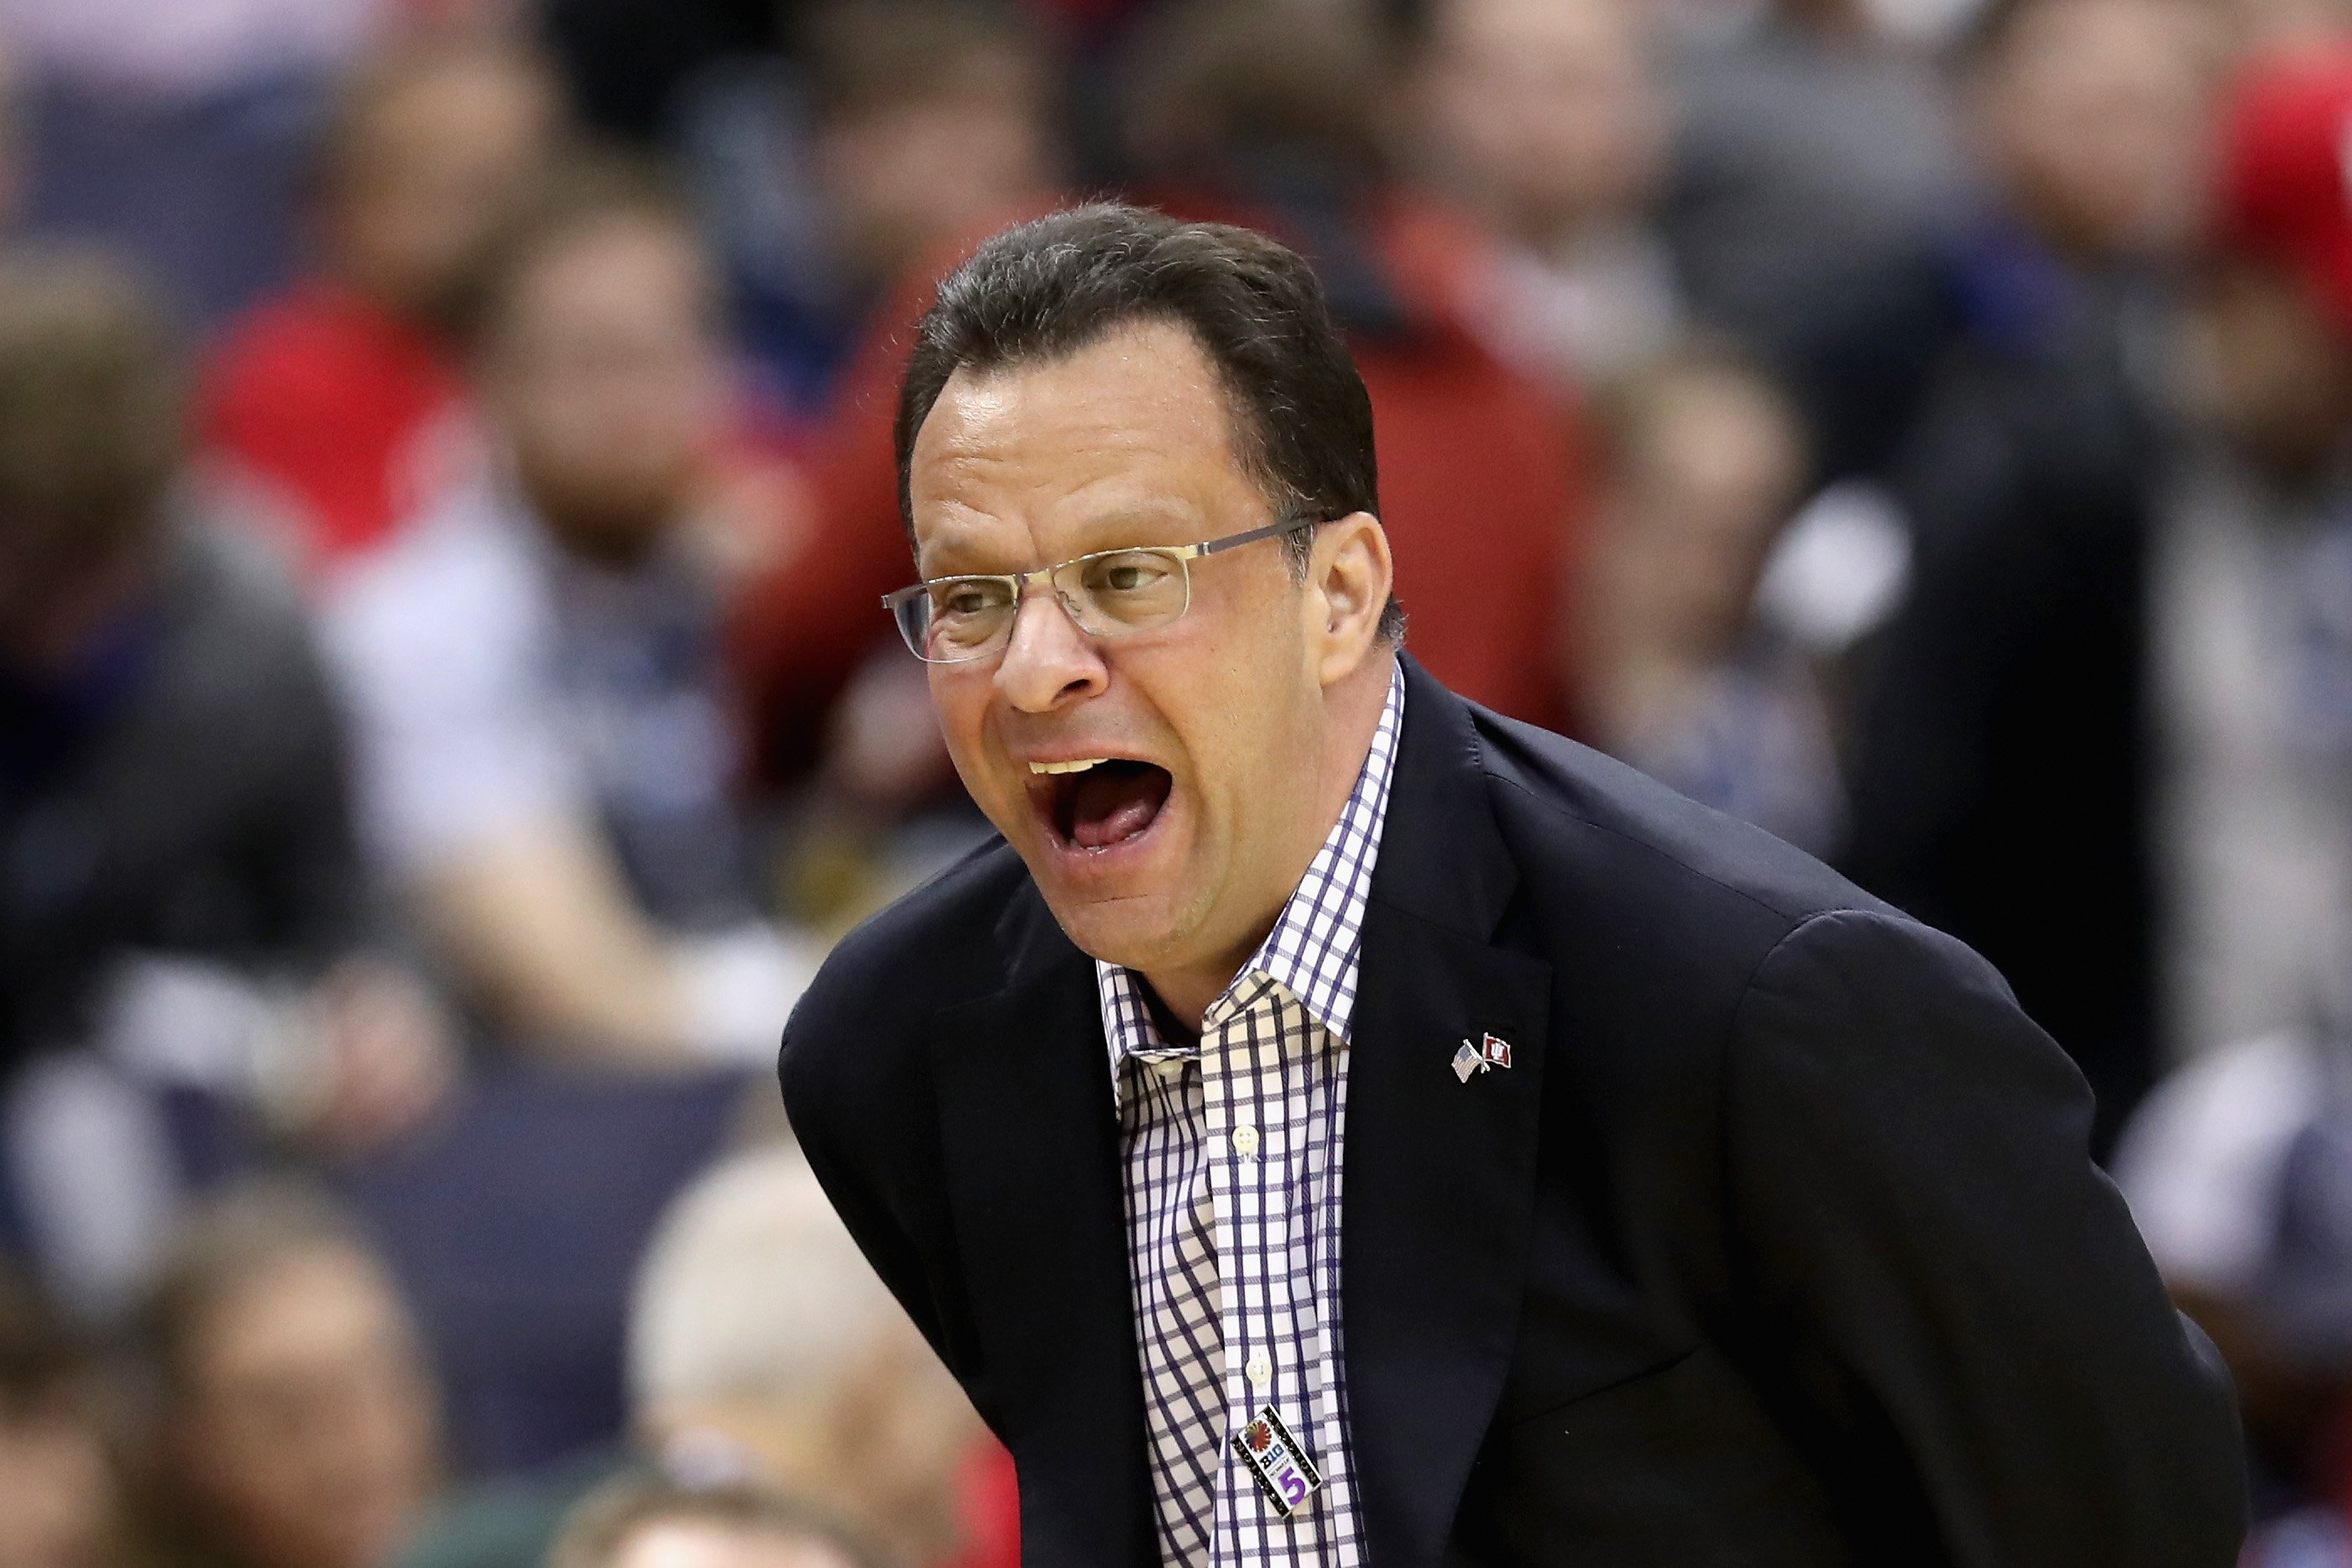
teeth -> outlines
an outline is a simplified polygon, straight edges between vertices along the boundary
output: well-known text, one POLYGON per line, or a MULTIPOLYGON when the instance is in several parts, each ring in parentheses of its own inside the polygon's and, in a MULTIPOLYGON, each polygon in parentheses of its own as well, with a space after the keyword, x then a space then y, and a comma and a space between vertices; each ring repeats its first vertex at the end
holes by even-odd
POLYGON ((1096 758, 1060 763, 1033 762, 1030 765, 1034 774, 1062 774, 1081 773, 1101 764, 1109 759, 1096 758))

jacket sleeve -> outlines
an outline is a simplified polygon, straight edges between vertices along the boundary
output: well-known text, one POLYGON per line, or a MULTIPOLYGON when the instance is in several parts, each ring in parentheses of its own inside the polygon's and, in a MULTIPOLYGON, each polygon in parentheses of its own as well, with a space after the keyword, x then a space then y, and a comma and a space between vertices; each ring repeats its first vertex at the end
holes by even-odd
POLYGON ((855 1018, 843 995, 861 988, 835 966, 850 967, 845 946, 806 994, 786 1026, 779 1060, 779 1079, 788 1119, 815 1175, 868 1261, 985 1417, 990 1410, 966 1317, 951 1309, 937 1273, 925 1263, 947 1256, 942 1178, 931 1142, 917 1134, 931 1113, 932 1092, 915 1063, 919 1056, 877 1020, 855 1018))
POLYGON ((1825 1429, 1870 1433, 1860 1468, 1923 1504, 1940 1530, 1943 1555, 1965 1568, 2229 1568, 2243 1531, 2242 1462, 2230 1389, 2170 1306, 2118 1193, 2087 1157, 2091 1097, 2063 1053, 2018 1008, 1992 969, 1958 942, 1896 916, 1845 910, 1811 918, 1763 960, 1742 1003, 1726 1068, 1726 1169, 1735 1257, 1801 1402, 1825 1429))

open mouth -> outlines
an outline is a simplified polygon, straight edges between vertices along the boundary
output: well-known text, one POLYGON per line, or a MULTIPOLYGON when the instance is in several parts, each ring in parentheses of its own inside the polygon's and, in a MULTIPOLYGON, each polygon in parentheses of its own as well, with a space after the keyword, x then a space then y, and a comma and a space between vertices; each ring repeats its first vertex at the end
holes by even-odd
POLYGON ((1033 784, 1047 822, 1056 837, 1070 847, 1093 853, 1107 850, 1134 839, 1151 828, 1169 798, 1173 781, 1167 769, 1132 759, 1102 759, 1073 763, 1032 763, 1033 784))

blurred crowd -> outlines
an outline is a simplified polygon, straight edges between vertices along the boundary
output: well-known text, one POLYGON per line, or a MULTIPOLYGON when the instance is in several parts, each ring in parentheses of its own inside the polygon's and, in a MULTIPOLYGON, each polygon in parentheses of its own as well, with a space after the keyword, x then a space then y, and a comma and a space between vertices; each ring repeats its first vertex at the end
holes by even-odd
POLYGON ((1370 388, 1410 652, 1470 698, 1571 735, 1810 850, 1990 956, 2096 1092, 2095 1136, 2168 1280, 2236 1372, 2258 1473, 2249 1564, 2352 1565, 2352 0, 0 0, 0 1568, 1007 1568, 1018 1559, 1010 1468, 862 1263, 789 1144, 767 1072, 782 1021, 834 937, 983 837, 877 597, 910 578, 890 447, 898 355, 936 279, 995 227, 1100 193, 1265 229, 1314 258, 1370 388))

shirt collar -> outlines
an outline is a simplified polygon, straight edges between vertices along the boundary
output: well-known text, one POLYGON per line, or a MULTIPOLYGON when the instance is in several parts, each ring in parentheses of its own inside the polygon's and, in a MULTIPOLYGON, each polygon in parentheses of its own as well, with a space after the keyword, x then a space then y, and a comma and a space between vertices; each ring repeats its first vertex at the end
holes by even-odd
MULTIPOLYGON (((1358 987, 1362 924, 1385 819, 1402 724, 1404 686, 1401 665, 1395 670, 1372 741, 1352 792, 1334 826, 1255 954, 1208 1011, 1212 1018, 1229 1005, 1253 975, 1262 975, 1286 988, 1322 1026, 1342 1040, 1349 1039, 1358 987)), ((1115 1083, 1125 1058, 1159 1059, 1192 1053, 1195 1048, 1169 1047, 1154 1026, 1143 999, 1141 978, 1132 971, 1097 960, 1097 969, 1106 1038, 1115 1083)))

